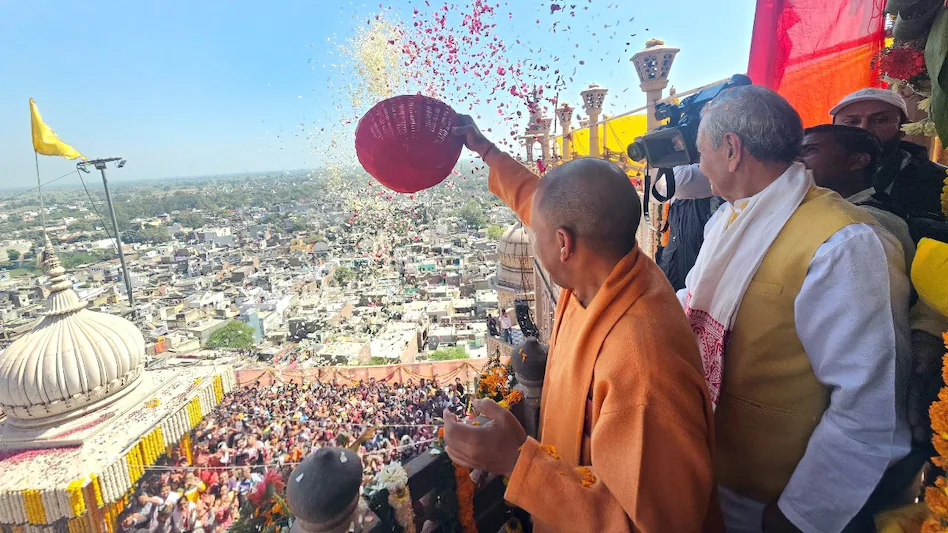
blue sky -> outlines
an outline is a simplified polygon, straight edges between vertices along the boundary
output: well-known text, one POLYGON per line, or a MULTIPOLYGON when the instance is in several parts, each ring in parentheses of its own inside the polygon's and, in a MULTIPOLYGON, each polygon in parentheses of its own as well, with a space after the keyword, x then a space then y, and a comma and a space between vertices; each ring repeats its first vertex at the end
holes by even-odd
MULTIPOLYGON (((379 9, 379 2, 292 1, 280 2, 167 1, 155 2, 20 2, 1 0, 4 16, 0 18, 0 135, 0 188, 32 186, 35 182, 27 98, 34 97, 46 121, 65 140, 90 157, 123 156, 130 161, 124 169, 110 173, 110 180, 121 180, 319 167, 331 156, 329 147, 298 133, 302 130, 336 129, 344 143, 350 143, 348 129, 340 123, 331 92, 339 86, 333 50, 379 9)), ((573 0, 577 17, 550 13, 550 2, 499 1, 494 33, 512 44, 517 38, 524 44, 509 51, 529 59, 528 47, 542 48, 561 57, 560 69, 585 61, 561 98, 576 103, 579 91, 592 81, 611 88, 605 112, 615 113, 644 103, 632 65, 626 59, 652 36, 682 49, 672 71, 671 81, 680 91, 746 70, 755 0, 683 0, 673 3, 631 0, 573 0), (557 19, 572 29, 552 34, 549 27, 557 19), (607 32, 603 27, 622 22, 607 32)), ((424 0, 384 2, 388 19, 410 20, 413 7, 424 9, 424 0)), ((70 171, 75 163, 47 156, 39 161, 44 182, 70 171)), ((481 113, 496 115, 496 107, 485 105, 481 113)), ((348 147, 334 149, 348 158, 348 147)))

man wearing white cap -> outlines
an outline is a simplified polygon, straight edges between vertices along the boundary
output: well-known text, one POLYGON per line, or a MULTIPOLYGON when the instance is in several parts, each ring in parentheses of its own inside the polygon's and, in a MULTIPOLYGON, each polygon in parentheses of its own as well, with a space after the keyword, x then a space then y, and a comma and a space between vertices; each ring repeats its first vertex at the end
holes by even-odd
POLYGON ((875 88, 865 88, 848 95, 829 111, 835 124, 859 127, 874 133, 883 145, 883 158, 874 180, 875 190, 889 195, 896 204, 909 211, 931 213, 940 213, 940 194, 946 174, 946 168, 929 160, 927 150, 922 146, 902 140, 903 134, 901 127, 907 120, 907 106, 902 96, 890 90, 875 88))

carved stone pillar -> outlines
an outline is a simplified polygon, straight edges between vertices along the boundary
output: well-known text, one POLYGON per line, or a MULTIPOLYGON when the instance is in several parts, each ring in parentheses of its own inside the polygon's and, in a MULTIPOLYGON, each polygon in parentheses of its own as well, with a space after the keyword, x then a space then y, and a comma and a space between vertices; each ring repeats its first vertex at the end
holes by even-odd
POLYGON ((603 107, 605 97, 609 90, 596 84, 590 84, 589 88, 581 92, 585 110, 589 117, 590 137, 589 143, 590 157, 600 157, 599 132, 599 120, 603 107))
POLYGON ((572 151, 570 131, 573 112, 575 109, 564 102, 556 111, 556 115, 561 127, 562 135, 562 145, 561 156, 563 161, 566 162, 572 159, 572 151))

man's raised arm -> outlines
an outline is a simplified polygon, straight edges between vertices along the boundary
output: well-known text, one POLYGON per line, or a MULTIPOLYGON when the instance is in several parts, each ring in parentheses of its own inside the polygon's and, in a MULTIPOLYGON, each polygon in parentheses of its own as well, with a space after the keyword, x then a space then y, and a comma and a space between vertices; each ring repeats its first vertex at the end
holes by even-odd
POLYGON ((500 150, 481 133, 470 116, 459 115, 459 126, 454 128, 454 134, 464 138, 465 145, 480 156, 490 168, 489 179, 489 190, 498 197, 515 212, 525 225, 530 226, 533 195, 540 178, 507 154, 500 150))

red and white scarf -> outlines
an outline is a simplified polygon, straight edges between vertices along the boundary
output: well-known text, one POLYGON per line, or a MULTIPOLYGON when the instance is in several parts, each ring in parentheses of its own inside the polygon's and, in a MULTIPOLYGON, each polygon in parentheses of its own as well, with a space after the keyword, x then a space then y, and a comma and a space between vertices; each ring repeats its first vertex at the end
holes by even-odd
POLYGON ((687 293, 685 312, 697 337, 705 373, 713 403, 717 405, 723 374, 723 355, 745 292, 771 245, 790 217, 795 212, 814 183, 811 173, 800 163, 793 163, 786 171, 765 189, 754 196, 726 204, 711 226, 705 229, 705 239, 695 264, 688 274, 686 280, 687 293))

